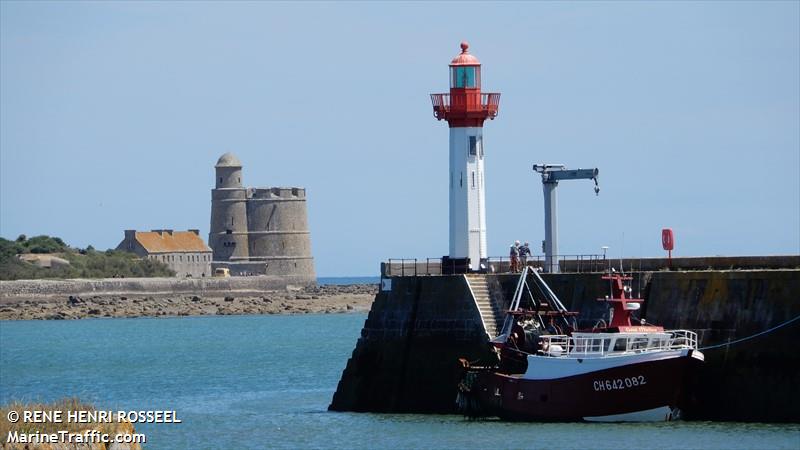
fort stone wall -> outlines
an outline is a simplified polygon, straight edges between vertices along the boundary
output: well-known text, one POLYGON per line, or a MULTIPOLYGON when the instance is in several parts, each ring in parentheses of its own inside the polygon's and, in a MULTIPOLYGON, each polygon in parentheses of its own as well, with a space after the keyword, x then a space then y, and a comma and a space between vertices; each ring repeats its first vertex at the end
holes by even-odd
POLYGON ((247 207, 246 188, 224 188, 212 190, 211 226, 209 236, 209 246, 213 249, 213 261, 224 261, 237 258, 245 258, 249 257, 247 233, 247 207))
POLYGON ((212 190, 211 231, 209 237, 209 244, 213 250, 212 270, 218 267, 228 267, 233 275, 251 275, 258 274, 279 276, 283 275, 304 277, 314 281, 315 274, 307 215, 306 192, 304 188, 292 187, 243 188, 241 181, 241 164, 235 156, 229 153, 222 156, 215 167, 217 173, 216 188, 212 190))

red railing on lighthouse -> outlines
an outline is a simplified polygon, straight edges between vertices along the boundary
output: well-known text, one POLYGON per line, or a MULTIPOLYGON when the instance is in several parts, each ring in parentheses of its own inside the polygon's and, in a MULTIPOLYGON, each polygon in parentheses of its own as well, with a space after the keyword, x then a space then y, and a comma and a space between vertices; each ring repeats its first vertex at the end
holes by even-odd
POLYGON ((461 117, 480 117, 493 119, 497 116, 499 108, 500 93, 493 93, 467 92, 452 96, 444 93, 436 94, 431 94, 434 116, 439 120, 449 120, 455 116, 461 117))

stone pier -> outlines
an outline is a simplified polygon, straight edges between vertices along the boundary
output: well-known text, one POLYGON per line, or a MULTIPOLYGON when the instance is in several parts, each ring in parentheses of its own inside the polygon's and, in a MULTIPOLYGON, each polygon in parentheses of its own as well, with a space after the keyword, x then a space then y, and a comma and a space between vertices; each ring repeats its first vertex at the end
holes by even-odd
MULTIPOLYGON (((475 361, 491 361, 492 355, 480 313, 463 275, 423 275, 387 276, 384 266, 384 287, 377 295, 351 357, 347 362, 330 406, 330 410, 411 413, 454 413, 460 357, 475 361)), ((698 333, 701 347, 729 342, 759 333, 800 316, 800 268, 783 269, 634 272, 633 290, 645 299, 641 314, 649 322, 669 328, 691 329, 698 333)), ((796 350, 800 337, 800 320, 775 331, 731 346, 705 350, 706 360, 692 409, 685 412, 688 419, 781 422, 800 422, 800 388, 800 353, 796 350)), ((607 319, 607 306, 596 300, 607 295, 608 285, 600 279, 600 273, 544 274, 545 280, 569 310, 580 311, 579 326, 590 327, 602 318, 607 319)), ((517 274, 489 274, 486 282, 494 299, 508 299, 516 288, 517 274)))

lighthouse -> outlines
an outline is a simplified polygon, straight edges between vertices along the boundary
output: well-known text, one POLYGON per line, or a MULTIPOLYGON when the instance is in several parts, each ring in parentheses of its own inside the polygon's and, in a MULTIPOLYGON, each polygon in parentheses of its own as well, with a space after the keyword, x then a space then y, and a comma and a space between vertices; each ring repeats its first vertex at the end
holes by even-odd
POLYGON ((471 270, 478 270, 482 261, 487 257, 485 206, 485 194, 483 124, 486 119, 494 119, 498 113, 500 93, 481 93, 481 65, 478 59, 469 52, 469 44, 462 41, 460 54, 453 59, 449 65, 450 89, 449 94, 431 94, 434 116, 439 120, 447 120, 449 128, 449 258, 454 259, 468 258, 471 270))

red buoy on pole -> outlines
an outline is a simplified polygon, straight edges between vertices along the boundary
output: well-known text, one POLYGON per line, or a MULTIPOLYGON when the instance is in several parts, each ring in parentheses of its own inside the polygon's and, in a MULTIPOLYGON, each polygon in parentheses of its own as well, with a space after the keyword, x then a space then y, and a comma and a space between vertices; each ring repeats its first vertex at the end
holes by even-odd
POLYGON ((666 228, 662 230, 662 245, 663 249, 668 251, 669 265, 670 269, 672 267, 671 260, 671 252, 674 248, 674 234, 672 228, 666 228))

